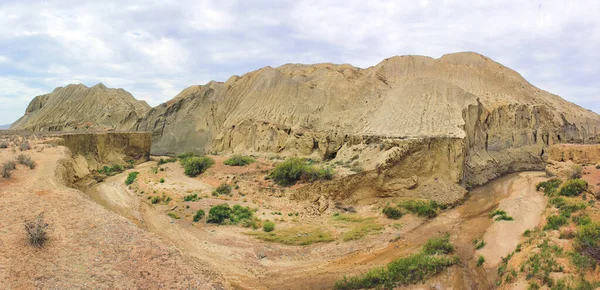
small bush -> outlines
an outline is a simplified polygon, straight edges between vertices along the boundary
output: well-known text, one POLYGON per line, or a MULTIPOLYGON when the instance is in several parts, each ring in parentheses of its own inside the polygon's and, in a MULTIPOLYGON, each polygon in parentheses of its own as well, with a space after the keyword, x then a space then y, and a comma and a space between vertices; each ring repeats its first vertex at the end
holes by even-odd
POLYGON ((437 216, 438 212, 437 209, 441 207, 434 201, 412 200, 407 200, 409 201, 404 201, 400 203, 400 207, 404 208, 410 212, 419 216, 422 216, 430 218, 437 216))
POLYGON ((572 168, 570 173, 569 174, 569 178, 572 179, 578 179, 582 178, 582 175, 583 169, 581 165, 574 165, 572 168))
POLYGON ((395 207, 386 206, 382 211, 384 215, 386 215, 387 218, 396 220, 400 219, 403 215, 401 211, 395 207))
POLYGON ((577 225, 578 226, 583 226, 592 223, 592 221, 589 215, 587 214, 580 214, 582 215, 574 216, 573 215, 573 220, 577 225))
POLYGON ((538 183, 536 186, 536 190, 544 189, 543 190, 546 196, 554 196, 556 192, 559 187, 562 183, 563 182, 559 179, 551 179, 546 181, 538 183))
POLYGON ((496 221, 512 221, 513 219, 512 217, 507 214, 504 210, 497 209, 493 212, 489 214, 490 218, 492 218, 496 217, 495 220, 496 221))
POLYGON ((169 212, 167 215, 174 219, 180 219, 179 215, 177 213, 173 212, 169 212))
POLYGON ((19 147, 19 150, 22 151, 26 151, 31 149, 31 147, 28 141, 24 141, 19 147))
POLYGON ((582 255, 580 253, 574 252, 570 254, 572 263, 573 263, 579 272, 584 272, 591 269, 591 270, 595 270, 597 266, 597 261, 592 258, 588 256, 582 255))
POLYGON ((29 221, 25 221, 24 225, 30 245, 37 247, 43 247, 47 239, 47 229, 49 225, 44 221, 43 214, 38 214, 33 220, 29 221))
POLYGON ((275 223, 270 221, 265 221, 265 223, 263 225, 263 231, 266 232, 272 232, 275 228, 275 223))
POLYGON ((159 170, 159 168, 155 166, 151 167, 150 171, 154 174, 157 174, 159 170))
POLYGON ((196 222, 200 221, 205 215, 205 214, 204 210, 200 209, 196 212, 196 213, 193 218, 193 221, 196 222))
POLYGON ((317 168, 309 162, 303 159, 297 158, 290 158, 279 164, 271 171, 268 177, 274 180, 278 184, 282 186, 288 186, 293 185, 300 180, 305 180, 311 182, 322 179, 332 179, 334 173, 331 168, 317 168))
POLYGON ((208 157, 188 157, 180 160, 180 162, 184 168, 184 173, 190 177, 194 177, 205 172, 206 170, 214 164, 214 160, 208 157))
POLYGON ((222 204, 214 206, 209 210, 209 214, 207 220, 208 223, 222 224, 228 219, 231 217, 231 213, 232 211, 228 204, 222 204))
POLYGON ((213 191, 213 195, 215 196, 222 195, 230 195, 232 190, 232 186, 226 183, 222 183, 213 191))
POLYGON ((477 261, 477 266, 480 267, 485 263, 485 259, 484 256, 480 255, 477 261))
POLYGON ((482 248, 486 245, 486 242, 483 240, 476 240, 474 241, 475 249, 477 249, 478 250, 482 248))
POLYGON ((561 188, 559 194, 562 196, 578 196, 582 193, 588 188, 588 184, 585 180, 581 179, 574 179, 566 182, 565 183, 561 188))
POLYGON ((133 171, 135 172, 130 172, 127 177, 125 181, 125 184, 128 185, 132 184, 136 179, 139 173, 140 172, 133 171))
POLYGON ((250 164, 256 161, 255 159, 249 156, 235 155, 233 155, 233 156, 226 160, 224 162, 225 165, 234 166, 245 166, 250 164))
POLYGON ((164 178, 160 178, 159 181, 159 183, 164 183, 165 181, 165 179, 164 178))
POLYGON ((14 161, 8 161, 4 163, 3 163, 2 167, 1 172, 2 177, 6 179, 10 178, 12 175, 11 171, 15 169, 16 167, 16 163, 15 165, 14 161))
POLYGON ((547 223, 544 227, 543 229, 546 230, 552 229, 553 230, 557 230, 568 222, 566 217, 562 215, 553 215, 547 217, 547 223))
POLYGON ((362 167, 358 166, 352 166, 350 169, 352 172, 359 173, 364 171, 364 169, 362 167))
POLYGON ((191 194, 184 196, 184 201, 189 202, 194 202, 199 200, 200 199, 202 198, 198 197, 198 194, 194 193, 195 194, 191 194))
POLYGON ((0 143, 0 149, 3 149, 8 148, 8 144, 4 141, 3 141, 1 142, 0 143))
POLYGON ((111 166, 103 166, 100 170, 99 168, 98 173, 104 174, 108 176, 111 176, 121 172, 123 172, 124 169, 123 166, 119 165, 113 165, 111 166))
POLYGON ((160 202, 160 197, 156 196, 152 196, 154 197, 150 197, 152 198, 150 199, 152 204, 158 204, 156 203, 160 202))
POLYGON ((158 162, 157 161, 157 166, 158 166, 168 163, 172 163, 177 161, 177 158, 170 158, 166 159, 160 158, 158 162))
POLYGON ((431 255, 442 254, 449 254, 453 252, 454 250, 454 246, 450 243, 448 234, 445 235, 445 236, 437 238, 433 238, 427 241, 423 248, 423 252, 431 255))
POLYGON ((579 252, 589 256, 597 260, 600 260, 600 222, 595 222, 580 227, 576 237, 575 244, 576 248, 579 252))
POLYGON ((19 154, 21 155, 18 155, 17 160, 18 163, 26 166, 30 168, 30 169, 34 169, 36 167, 36 163, 30 158, 32 157, 23 154, 19 154))
POLYGON ((595 166, 596 169, 600 169, 600 164, 598 165, 595 166))

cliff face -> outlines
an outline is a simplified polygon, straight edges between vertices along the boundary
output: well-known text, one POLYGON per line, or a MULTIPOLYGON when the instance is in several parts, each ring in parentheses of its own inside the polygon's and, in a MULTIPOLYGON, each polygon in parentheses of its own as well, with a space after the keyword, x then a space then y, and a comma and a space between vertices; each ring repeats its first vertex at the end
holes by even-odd
POLYGON ((110 89, 101 84, 89 88, 84 85, 69 85, 65 87, 59 87, 49 94, 35 97, 27 108, 24 116, 11 125, 10 130, 42 131, 101 130, 114 129, 120 126, 131 127, 150 107, 144 102, 137 101, 131 94, 121 89, 110 89))
POLYGON ((600 145, 585 145, 577 144, 579 145, 569 144, 558 144, 550 147, 549 150, 548 159, 560 162, 572 161, 577 164, 600 164, 600 145))
MULTIPOLYGON (((581 143, 598 142, 600 137, 600 116, 531 85, 517 73, 481 55, 474 53, 458 53, 444 56, 438 59, 418 56, 406 56, 389 58, 370 68, 361 69, 346 65, 323 64, 311 65, 288 64, 277 68, 268 67, 240 76, 233 76, 224 83, 212 82, 204 86, 194 86, 183 91, 171 101, 153 109, 136 123, 133 129, 153 132, 153 153, 160 153, 189 151, 251 153, 274 153, 332 159, 337 158, 340 149, 350 147, 349 142, 374 137, 380 139, 420 139, 425 140, 462 139, 463 148, 457 151, 464 152, 464 162, 456 164, 455 172, 463 172, 458 182, 466 186, 475 186, 509 172, 524 170, 543 169, 548 147, 556 143, 581 143)), ((425 162, 432 156, 423 155, 425 162)))

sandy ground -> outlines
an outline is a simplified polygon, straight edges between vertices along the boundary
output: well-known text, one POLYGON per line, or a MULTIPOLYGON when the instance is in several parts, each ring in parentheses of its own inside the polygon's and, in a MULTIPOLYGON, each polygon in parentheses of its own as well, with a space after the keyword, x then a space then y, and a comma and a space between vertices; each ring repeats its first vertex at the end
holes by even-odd
MULTIPOLYGON (((77 190, 66 187, 55 176, 56 162, 66 156, 65 148, 47 148, 42 152, 26 151, 39 165, 33 171, 20 164, 10 180, 0 179, 0 225, 0 283, 3 289, 32 289, 36 288, 71 289, 89 288, 94 289, 209 289, 230 288, 222 277, 208 266, 182 254, 177 248, 162 241, 155 235, 136 226, 130 221, 102 207, 77 190), (43 249, 34 249, 27 244, 23 221, 43 212, 50 226, 48 242, 43 249)), ((8 149, 0 149, 0 163, 4 162, 16 156, 8 149)))
MULTIPOLYGON (((493 289, 494 262, 519 243, 523 231, 539 223, 539 210, 545 208, 545 201, 533 186, 542 174, 530 172, 508 175, 472 191, 464 203, 430 220, 408 215, 397 221, 386 219, 381 214, 381 203, 354 207, 360 216, 374 218, 384 229, 355 241, 343 241, 338 237, 349 228, 333 221, 330 214, 316 216, 305 211, 307 204, 292 201, 270 189, 264 181, 264 173, 271 165, 266 160, 244 168, 223 166, 221 157, 216 157, 217 165, 198 178, 187 178, 178 162, 161 166, 166 169, 155 174, 150 171, 157 163, 148 162, 104 180, 83 192, 66 187, 54 175, 57 160, 67 157, 65 148, 57 147, 38 152, 27 151, 40 165, 32 171, 20 165, 11 180, 0 179, 0 220, 4 226, 0 230, 0 283, 10 289, 47 288, 95 288, 102 289, 145 288, 196 288, 215 289, 231 287, 241 289, 330 289, 334 282, 345 276, 357 275, 419 250, 429 238, 449 233, 462 262, 421 285, 412 285, 406 289, 493 289), (239 204, 257 209, 256 215, 262 219, 277 220, 277 228, 281 229, 303 225, 317 225, 332 231, 336 237, 336 241, 305 246, 292 246, 263 242, 247 234, 251 229, 234 226, 221 226, 191 222, 191 214, 200 208, 205 210, 218 203, 239 204), (22 222, 43 211, 51 225, 50 240, 44 249, 36 250, 27 245, 22 222), (490 264, 486 269, 473 266, 477 256, 472 241, 483 238, 489 244, 482 250, 490 264), (213 197, 209 193, 222 182, 239 185, 232 196, 213 197), (499 206, 516 219, 512 222, 493 222, 488 215, 499 206), (173 197, 170 203, 151 204, 146 197, 160 195, 173 197), (135 170, 140 172, 137 182, 129 187, 123 183, 128 173, 135 170), (200 201, 182 203, 183 196, 193 192, 203 197, 200 201), (178 220, 168 217, 167 212, 178 212, 182 218, 178 220), (274 215, 273 211, 281 211, 283 215, 274 215), (299 212, 297 217, 286 214, 299 212)), ((6 149, 0 151, 0 163, 13 158, 15 154, 6 149)))

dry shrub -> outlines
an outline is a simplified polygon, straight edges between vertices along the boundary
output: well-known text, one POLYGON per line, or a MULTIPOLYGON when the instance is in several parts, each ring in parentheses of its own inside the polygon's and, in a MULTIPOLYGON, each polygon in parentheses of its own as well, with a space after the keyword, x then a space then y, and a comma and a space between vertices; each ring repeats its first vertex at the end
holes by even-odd
POLYGON ((33 220, 27 221, 26 220, 24 224, 30 245, 38 248, 43 247, 47 239, 47 230, 49 225, 44 221, 43 213, 39 213, 33 220))

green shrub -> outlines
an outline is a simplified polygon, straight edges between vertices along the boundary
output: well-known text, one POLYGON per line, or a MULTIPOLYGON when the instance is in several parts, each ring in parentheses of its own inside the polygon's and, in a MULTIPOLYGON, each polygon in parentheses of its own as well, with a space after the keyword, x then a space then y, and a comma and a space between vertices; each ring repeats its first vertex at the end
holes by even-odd
POLYGON ((158 167, 153 167, 155 166, 151 167, 150 171, 154 174, 157 174, 159 169, 158 167))
POLYGON ((483 240, 476 240, 474 241, 475 249, 477 249, 478 250, 482 248, 486 245, 486 242, 483 240))
POLYGON ((504 210, 497 209, 493 212, 489 214, 490 218, 492 218, 496 217, 495 220, 496 221, 512 221, 513 219, 512 217, 507 214, 504 210))
POLYGON ((208 157, 188 157, 180 160, 180 162, 184 168, 184 173, 190 177, 194 177, 205 172, 206 170, 214 164, 214 160, 208 157))
POLYGON ((282 186, 288 186, 293 185, 300 180, 305 180, 311 182, 322 179, 332 179, 334 173, 331 168, 320 168, 316 167, 306 160, 298 158, 290 158, 279 164, 271 171, 268 177, 274 180, 278 184, 282 186))
POLYGON ((168 163, 172 163, 177 161, 177 158, 170 158, 166 159, 160 158, 158 162, 157 163, 158 166, 168 163))
POLYGON ((232 211, 228 204, 220 204, 210 208, 209 213, 207 220, 208 223, 211 223, 222 224, 228 219, 231 217, 231 211, 232 211))
POLYGON ((31 149, 31 147, 28 141, 24 141, 23 144, 22 142, 19 148, 20 151, 26 151, 31 149))
POLYGON ((582 226, 590 224, 592 221, 589 215, 587 214, 580 214, 582 215, 575 216, 572 218, 573 220, 577 225, 578 226, 582 226))
POLYGON ((191 194, 184 196, 184 201, 189 202, 194 202, 202 198, 198 197, 198 194, 194 193, 195 194, 191 194))
POLYGON ((572 168, 571 173, 570 171, 569 178, 572 179, 577 179, 582 178, 582 175, 583 169, 581 165, 574 165, 572 168))
POLYGON ((165 181, 165 179, 164 178, 160 178, 159 181, 159 183, 164 183, 165 181))
POLYGON ((575 179, 565 182, 565 183, 561 188, 559 194, 562 196, 578 196, 588 188, 588 184, 585 180, 581 179, 575 179))
POLYGON ((384 215, 386 215, 387 218, 396 220, 400 219, 403 215, 401 211, 395 207, 386 206, 382 211, 384 215))
POLYGON ((255 159, 249 156, 237 155, 233 155, 233 156, 226 160, 224 162, 225 165, 234 166, 245 166, 250 164, 256 161, 255 159))
POLYGON ((8 144, 4 141, 3 141, 1 142, 0 143, 0 149, 3 149, 8 148, 8 144))
POLYGON ((243 207, 237 204, 232 207, 232 214, 230 217, 230 222, 233 224, 237 224, 244 220, 251 220, 253 216, 253 211, 248 207, 243 207))
POLYGON ((16 168, 16 165, 14 161, 8 161, 2 164, 2 171, 1 173, 2 177, 7 179, 11 177, 12 173, 10 172, 16 168))
POLYGON ((359 173, 364 171, 364 169, 362 167, 358 166, 352 166, 350 169, 352 172, 359 173))
POLYGON ((132 184, 136 179, 139 173, 139 172, 134 171, 129 173, 126 179, 125 184, 128 185, 132 184))
POLYGON ((423 281, 450 266, 457 264, 460 260, 456 257, 438 256, 432 256, 425 253, 418 253, 393 261, 384 268, 379 268, 373 269, 363 275, 349 278, 344 277, 343 280, 336 282, 335 289, 364 289, 384 286, 382 288, 389 289, 393 288, 397 285, 408 285, 417 283, 423 281))
POLYGON ((196 222, 200 221, 204 216, 205 214, 204 210, 200 209, 199 209, 193 217, 193 221, 196 222))
POLYGON ((263 231, 266 232, 272 232, 275 228, 275 223, 267 220, 267 221, 264 222, 263 227, 263 231))
POLYGON ((215 196, 222 195, 230 195, 232 190, 232 186, 226 183, 222 183, 213 191, 213 195, 215 196))
POLYGON ((575 252, 574 252, 570 254, 571 258, 571 261, 575 266, 579 272, 584 272, 591 269, 595 270, 597 266, 597 261, 592 258, 588 256, 575 252))
POLYGON ((123 166, 119 165, 114 165, 110 166, 104 166, 100 169, 97 171, 100 173, 109 176, 111 176, 121 172, 123 172, 124 169, 123 166))
POLYGON ((485 260, 484 256, 480 255, 477 261, 477 266, 480 267, 484 264, 485 260))
POLYGON ((546 230, 552 229, 553 230, 557 230, 568 222, 566 217, 562 215, 553 215, 547 217, 547 223, 544 227, 543 229, 546 230))
POLYGON ((540 288, 539 284, 535 283, 537 282, 531 281, 533 282, 529 282, 531 283, 529 284, 527 289, 530 290, 539 290, 540 288))
POLYGON ((595 166, 596 169, 600 169, 600 164, 598 165, 595 166))
POLYGON ((179 215, 177 215, 177 213, 172 212, 168 212, 170 213, 166 214, 172 218, 176 219, 180 219, 179 215))
POLYGON ((435 238, 433 238, 427 241, 423 248, 423 252, 431 255, 440 254, 449 254, 453 252, 454 250, 454 246, 450 243, 448 234, 444 235, 446 236, 435 238))
POLYGON ((152 204, 158 204, 156 203, 160 202, 160 197, 156 196, 152 196, 154 197, 150 197, 152 198, 150 199, 152 204))
POLYGON ((546 181, 538 183, 536 186, 536 190, 538 190, 538 191, 543 188, 545 195, 549 196, 553 196, 556 192, 559 187, 562 183, 563 182, 559 179, 551 179, 546 181))
POLYGON ((183 152, 185 153, 181 153, 177 155, 177 158, 182 159, 184 159, 192 157, 197 157, 201 156, 193 152, 183 152))
POLYGON ((404 201, 399 204, 400 207, 404 208, 410 212, 419 216, 422 216, 430 218, 437 216, 438 212, 437 209, 441 207, 434 201, 412 200, 407 200, 409 201, 404 201))
POLYGON ((579 227, 575 242, 575 247, 579 252, 594 258, 597 260, 600 260, 600 222, 595 222, 579 227))

